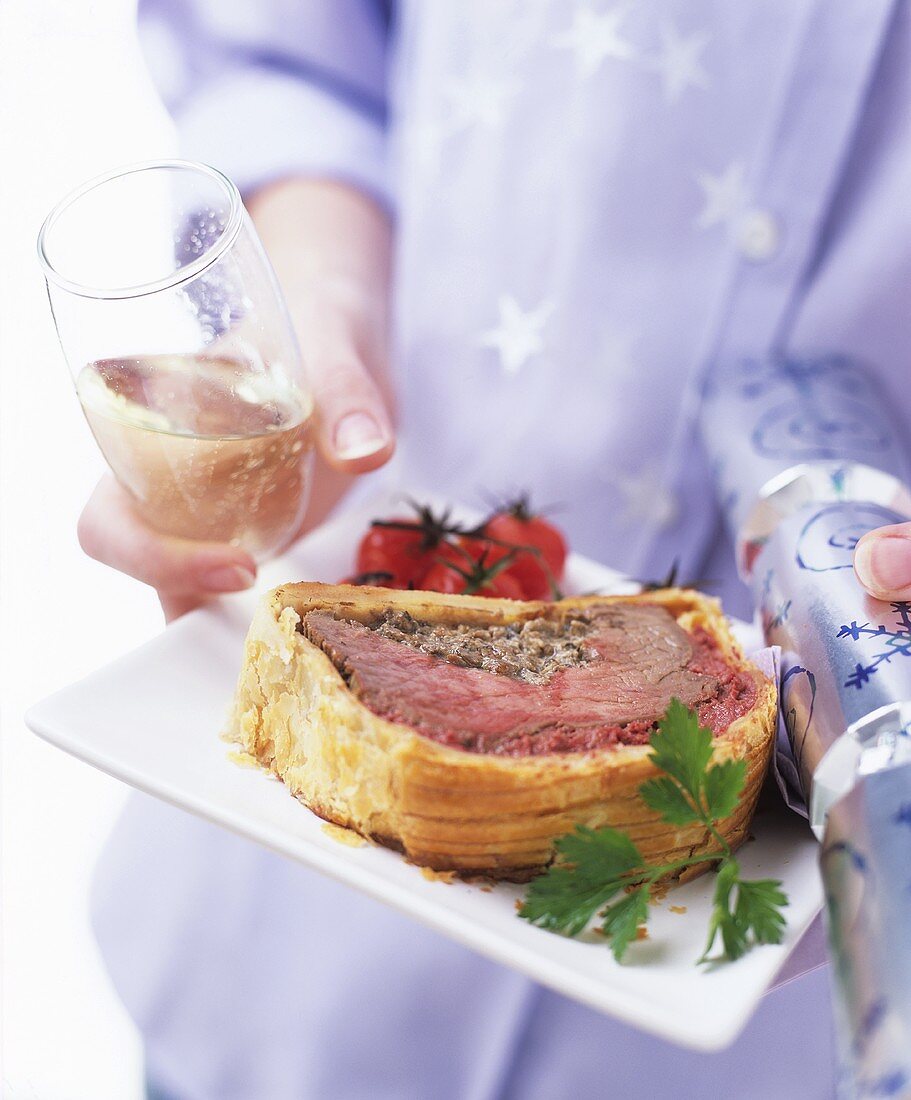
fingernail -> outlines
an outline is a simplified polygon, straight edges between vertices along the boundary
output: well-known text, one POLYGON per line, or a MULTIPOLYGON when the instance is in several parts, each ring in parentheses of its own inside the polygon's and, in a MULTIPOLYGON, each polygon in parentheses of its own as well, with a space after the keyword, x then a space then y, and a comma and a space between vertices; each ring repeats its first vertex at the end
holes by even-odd
POLYGON ((230 592, 243 590, 249 588, 254 584, 256 577, 253 571, 241 565, 215 567, 205 571, 202 575, 201 580, 207 590, 214 592, 230 592))
POLYGON ((343 459, 357 459, 373 454, 382 448, 386 442, 386 437, 376 420, 370 414, 363 412, 357 412, 346 415, 336 426, 334 437, 334 446, 339 457, 343 459))
POLYGON ((911 586, 911 540, 900 537, 876 537, 862 540, 857 545, 854 562, 856 572, 863 584, 870 589, 887 592, 911 586))

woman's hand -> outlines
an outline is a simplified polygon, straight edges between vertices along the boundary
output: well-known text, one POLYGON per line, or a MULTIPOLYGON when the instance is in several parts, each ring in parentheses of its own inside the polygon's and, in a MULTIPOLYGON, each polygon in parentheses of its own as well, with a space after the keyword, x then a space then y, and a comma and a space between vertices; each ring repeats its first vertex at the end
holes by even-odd
MULTIPOLYGON (((385 464, 394 450, 390 389, 386 359, 391 228, 385 213, 359 190, 327 181, 289 180, 264 188, 247 205, 281 284, 301 348, 308 383, 314 399, 318 453, 312 497, 302 532, 321 522, 355 477, 385 464)), ((215 594, 243 590, 254 583, 257 565, 248 553, 227 544, 194 541, 159 534, 140 520, 127 494, 110 474, 98 484, 79 521, 78 534, 83 549, 92 557, 157 588, 168 619, 181 615, 215 594)))
POLYGON ((875 598, 890 601, 911 601, 911 522, 879 528, 863 536, 857 544, 854 557, 855 572, 862 586, 875 598))

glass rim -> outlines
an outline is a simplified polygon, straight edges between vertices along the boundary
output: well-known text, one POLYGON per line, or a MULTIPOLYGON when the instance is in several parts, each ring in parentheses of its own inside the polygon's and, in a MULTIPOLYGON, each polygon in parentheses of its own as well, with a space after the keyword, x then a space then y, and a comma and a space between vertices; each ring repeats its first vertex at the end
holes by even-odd
POLYGON ((38 257, 46 279, 65 291, 78 296, 97 299, 123 299, 140 297, 174 288, 190 280, 217 261, 233 243, 241 227, 243 212, 242 200, 236 185, 223 173, 210 165, 185 159, 163 159, 138 162, 112 169, 77 186, 57 202, 43 222, 37 238, 38 257), (76 202, 90 192, 114 180, 138 173, 162 169, 174 169, 194 172, 214 180, 223 187, 230 201, 228 220, 224 231, 208 249, 188 264, 159 279, 126 287, 93 287, 68 278, 57 269, 47 255, 47 240, 59 218, 76 202))

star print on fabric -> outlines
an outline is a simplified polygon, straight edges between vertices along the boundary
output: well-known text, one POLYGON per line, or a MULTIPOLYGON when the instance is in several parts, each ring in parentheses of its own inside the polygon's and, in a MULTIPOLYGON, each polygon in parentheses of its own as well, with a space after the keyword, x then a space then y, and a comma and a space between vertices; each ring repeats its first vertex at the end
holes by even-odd
POLYGON ((490 130, 501 129, 505 122, 509 105, 519 90, 517 82, 511 77, 495 74, 478 73, 455 81, 450 85, 447 96, 453 131, 478 126, 490 130))
POLYGON ((543 330, 553 310, 553 304, 547 301, 533 311, 524 311, 514 297, 502 296, 499 300, 499 319, 497 327, 482 334, 478 342, 481 347, 494 349, 498 352, 502 368, 507 374, 516 375, 530 359, 539 354, 544 349, 543 330))
POLYGON ((702 172, 696 175, 696 180, 703 193, 703 207, 696 219, 696 225, 702 229, 707 229, 719 224, 724 225, 730 230, 734 228, 743 213, 748 201, 745 165, 741 162, 733 162, 719 175, 702 172))
POLYGON ((666 102, 674 105, 688 88, 708 89, 710 85, 708 74, 701 64, 700 56, 710 40, 706 34, 697 33, 684 38, 672 23, 665 23, 660 28, 661 45, 657 55, 646 63, 662 78, 666 102))
POLYGON ((575 10, 572 23, 568 29, 554 40, 554 45, 558 48, 571 50, 575 55, 579 76, 587 79, 596 73, 606 59, 629 60, 635 56, 635 50, 631 43, 621 36, 620 31, 626 16, 626 9, 622 7, 599 14, 587 8, 575 10))
POLYGON ((663 528, 669 526, 678 517, 679 509, 675 495, 667 488, 660 472, 652 470, 646 470, 631 474, 618 472, 613 475, 612 482, 625 500, 622 512, 622 519, 629 525, 643 523, 654 528, 663 528))

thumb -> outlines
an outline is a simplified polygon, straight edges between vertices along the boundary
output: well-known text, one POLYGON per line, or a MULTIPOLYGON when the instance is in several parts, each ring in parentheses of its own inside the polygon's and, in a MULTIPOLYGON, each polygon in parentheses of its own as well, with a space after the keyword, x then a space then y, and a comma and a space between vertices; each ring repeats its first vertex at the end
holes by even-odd
POLYGON ((862 586, 873 596, 882 600, 911 600, 911 522, 879 528, 863 536, 857 544, 854 557, 854 567, 856 575, 862 586))
POLYGON ((335 361, 327 375, 313 389, 316 408, 318 443, 321 452, 330 465, 345 473, 364 473, 382 465, 393 455, 394 437, 385 404, 375 384, 361 365, 355 361, 335 361))
MULTIPOLYGON (((357 339, 355 322, 324 315, 322 337, 307 357, 307 375, 315 406, 318 448, 329 465, 344 473, 359 474, 378 468, 391 457, 396 442, 386 401, 368 366, 374 365, 361 349, 364 342, 357 339)), ((363 349, 373 353, 371 358, 376 358, 376 348, 363 349)), ((383 370, 374 372, 383 378, 383 370)))

